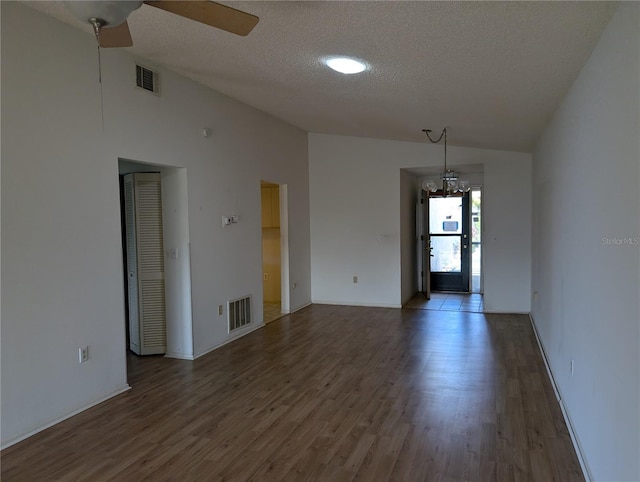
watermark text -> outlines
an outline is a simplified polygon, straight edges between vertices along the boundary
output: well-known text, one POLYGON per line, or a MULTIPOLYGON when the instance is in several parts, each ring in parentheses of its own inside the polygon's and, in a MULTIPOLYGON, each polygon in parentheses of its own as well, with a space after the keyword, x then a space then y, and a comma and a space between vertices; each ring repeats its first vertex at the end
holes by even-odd
POLYGON ((620 237, 622 238, 614 237, 602 237, 601 241, 603 245, 607 245, 620 246, 624 245, 633 246, 640 246, 640 237, 620 237))

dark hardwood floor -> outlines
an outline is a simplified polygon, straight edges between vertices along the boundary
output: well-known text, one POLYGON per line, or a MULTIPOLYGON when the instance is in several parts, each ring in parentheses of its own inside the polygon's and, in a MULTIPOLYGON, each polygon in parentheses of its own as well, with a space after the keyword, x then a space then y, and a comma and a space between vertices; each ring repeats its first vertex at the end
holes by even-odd
POLYGON ((436 481, 584 481, 527 316, 314 305, 272 323, 193 362, 156 357, 132 358, 130 369, 131 390, 2 451, 2 481, 69 480, 207 480, 436 481))

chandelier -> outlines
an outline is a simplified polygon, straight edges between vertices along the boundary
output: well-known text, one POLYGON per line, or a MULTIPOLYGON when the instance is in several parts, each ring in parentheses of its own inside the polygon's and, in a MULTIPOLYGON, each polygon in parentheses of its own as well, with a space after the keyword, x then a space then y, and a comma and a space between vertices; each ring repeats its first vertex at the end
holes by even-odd
POLYGON ((458 192, 468 192, 470 189, 469 181, 459 179, 459 174, 454 170, 447 168, 447 127, 446 125, 437 140, 432 139, 430 133, 433 132, 429 129, 423 129, 430 142, 437 144, 444 138, 444 168, 440 175, 440 183, 433 180, 426 180, 421 184, 424 191, 436 192, 440 188, 442 189, 443 197, 454 194, 458 192))

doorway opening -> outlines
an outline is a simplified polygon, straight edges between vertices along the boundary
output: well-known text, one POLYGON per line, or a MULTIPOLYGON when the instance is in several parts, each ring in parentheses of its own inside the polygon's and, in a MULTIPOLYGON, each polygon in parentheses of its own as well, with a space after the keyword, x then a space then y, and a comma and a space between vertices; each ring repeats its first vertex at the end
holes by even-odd
MULTIPOLYGON (((135 173, 158 173, 160 180, 161 217, 162 222, 159 234, 160 244, 156 247, 158 251, 157 262, 163 265, 162 284, 159 279, 153 279, 152 284, 163 285, 164 305, 162 309, 165 338, 164 356, 184 359, 193 360, 190 254, 188 208, 187 175, 186 168, 162 166, 122 159, 118 159, 118 166, 121 189, 121 205, 125 307, 126 350, 129 370, 131 370, 130 361, 135 355, 130 351, 132 329, 130 307, 131 297, 130 293, 140 294, 137 289, 129 290, 130 268, 136 263, 127 257, 127 233, 124 188, 125 176, 135 173)), ((159 308, 153 302, 140 309, 138 314, 149 307, 151 315, 156 317, 156 322, 161 317, 157 312, 159 308), (151 313, 155 308, 156 314, 151 313)), ((139 265, 134 277, 148 275, 146 267, 141 270, 139 265)), ((146 335, 152 338, 162 330, 155 326, 155 332, 151 331, 146 335)), ((148 232, 149 226, 143 226, 144 231, 148 232)), ((159 278, 159 274, 154 274, 154 278, 159 278)))
POLYGON ((261 204, 262 252, 263 298, 263 320, 265 324, 269 323, 278 319, 289 312, 288 271, 288 219, 286 206, 287 186, 261 180, 261 204))
POLYGON ((406 169, 413 177, 413 181, 401 175, 401 191, 413 197, 414 205, 407 202, 401 204, 401 212, 404 225, 411 227, 404 230, 406 242, 402 249, 403 254, 409 250, 413 251, 413 259, 404 256, 409 262, 402 265, 402 271, 408 275, 403 277, 403 287, 413 282, 412 290, 415 295, 408 300, 403 296, 403 306, 424 304, 432 299, 432 291, 436 293, 430 306, 440 309, 448 308, 459 301, 462 308, 483 310, 483 298, 484 261, 482 255, 482 195, 484 180, 484 168, 482 164, 457 165, 468 180, 471 189, 466 194, 466 203, 461 192, 444 198, 441 191, 425 190, 423 186, 425 180, 432 179, 440 174, 437 168, 426 167, 406 169), (464 267, 464 257, 457 261, 455 257, 463 255, 467 251, 467 280, 457 287, 432 285, 432 281, 436 276, 453 278, 461 276, 464 267), (430 215, 430 205, 432 201, 437 203, 444 199, 454 199, 446 202, 457 203, 455 212, 430 215), (449 252, 441 253, 437 260, 435 255, 436 243, 449 245, 449 252), (462 211, 456 208, 465 205, 464 222, 462 211), (432 265, 435 273, 441 272, 431 277, 432 265), (462 227, 466 229, 465 233, 460 232, 462 227))
POLYGON ((417 206, 416 215, 421 293, 417 294, 404 304, 403 308, 443 311, 483 312, 482 277, 482 222, 481 187, 473 187, 469 193, 443 197, 440 192, 432 193, 422 190, 421 202, 417 206))

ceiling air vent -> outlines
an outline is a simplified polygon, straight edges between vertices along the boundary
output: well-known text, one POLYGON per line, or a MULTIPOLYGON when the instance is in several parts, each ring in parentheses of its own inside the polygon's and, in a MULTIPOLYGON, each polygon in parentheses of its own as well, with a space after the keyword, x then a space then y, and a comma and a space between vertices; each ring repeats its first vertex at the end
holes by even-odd
POLYGON ((153 93, 158 94, 159 91, 158 86, 158 73, 140 65, 136 65, 136 86, 142 89, 153 93))

